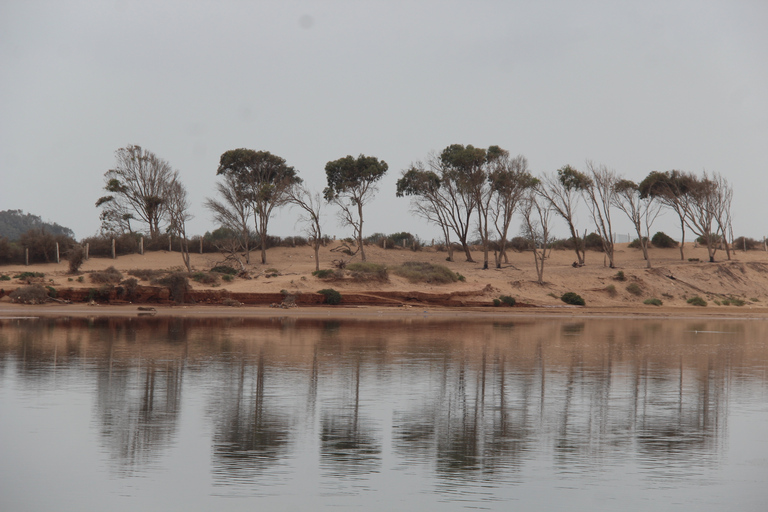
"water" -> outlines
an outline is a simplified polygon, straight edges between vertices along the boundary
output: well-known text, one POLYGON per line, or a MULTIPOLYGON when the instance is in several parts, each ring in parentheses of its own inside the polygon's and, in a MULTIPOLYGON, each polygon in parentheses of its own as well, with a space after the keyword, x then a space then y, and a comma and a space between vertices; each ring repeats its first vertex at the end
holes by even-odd
POLYGON ((519 319, 507 322, 431 321, 427 319, 383 320, 97 318, 89 319, 0 319, 0 510, 312 510, 325 508, 383 510, 765 510, 768 492, 768 322, 708 320, 597 320, 519 319))

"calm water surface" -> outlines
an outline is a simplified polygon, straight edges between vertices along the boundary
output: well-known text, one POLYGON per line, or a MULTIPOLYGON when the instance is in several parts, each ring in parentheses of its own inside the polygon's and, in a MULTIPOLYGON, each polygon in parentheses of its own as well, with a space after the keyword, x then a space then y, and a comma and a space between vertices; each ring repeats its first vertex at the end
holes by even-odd
POLYGON ((417 317, 400 321, 342 321, 295 319, 173 319, 166 318, 0 319, 0 511, 170 510, 308 510, 328 508, 378 510, 765 510, 768 502, 768 322, 707 320, 597 320, 521 319, 499 322, 436 321, 417 317))

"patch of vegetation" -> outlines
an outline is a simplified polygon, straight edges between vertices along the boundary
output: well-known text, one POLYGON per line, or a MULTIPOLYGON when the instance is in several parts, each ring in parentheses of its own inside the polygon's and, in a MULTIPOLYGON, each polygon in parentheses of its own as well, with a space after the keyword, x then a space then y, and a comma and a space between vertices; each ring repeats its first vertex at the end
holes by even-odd
POLYGON ((135 278, 129 278, 120 283, 121 286, 118 289, 118 296, 126 300, 133 301, 137 296, 138 280, 135 278))
POLYGON ((232 282, 234 279, 236 277, 230 274, 224 274, 223 276, 222 274, 222 279, 226 282, 232 282))
POLYGON ((28 304, 41 304, 46 302, 49 297, 49 290, 39 284, 35 284, 27 286, 21 287, 11 292, 10 297, 11 301, 15 303, 28 304))
POLYGON ((695 296, 688 299, 687 303, 695 306, 699 306, 703 307, 707 306, 707 302, 702 298, 698 296, 695 296))
POLYGON ((691 262, 698 262, 701 260, 698 258, 688 258, 688 261, 691 262))
POLYGON ((743 306, 747 303, 743 300, 738 298, 731 297, 729 297, 722 300, 721 304, 726 306, 730 305, 739 306, 743 306))
POLYGON ((749 300, 754 303, 760 302, 759 301, 759 299, 757 298, 750 298, 749 300))
POLYGON ((501 300, 497 298, 494 298, 492 302, 493 302, 494 307, 498 307, 501 306, 501 300))
POLYGON ((353 280, 361 282, 370 281, 376 281, 385 282, 389 280, 388 270, 384 265, 376 263, 366 262, 357 262, 355 263, 348 264, 346 268, 353 280))
POLYGON ((734 249, 743 250, 752 250, 761 249, 763 245, 762 243, 754 239, 747 237, 742 236, 737 238, 733 241, 732 245, 734 249))
POLYGON ((90 278, 91 282, 98 284, 118 284, 123 279, 123 275, 112 265, 103 271, 98 271, 90 273, 90 278))
POLYGON ((617 295, 617 291, 614 285, 612 284, 611 284, 607 286, 603 289, 608 293, 609 296, 614 297, 617 295))
POLYGON ((52 286, 46 286, 46 288, 48 291, 48 296, 52 298, 56 298, 57 296, 57 290, 52 286))
POLYGON ((336 278, 336 271, 332 269, 323 269, 317 270, 312 272, 312 275, 320 279, 328 280, 336 278))
POLYGON ((0 281, 10 281, 11 279, 12 278, 8 275, 0 275, 0 281))
POLYGON ((80 268, 85 261, 85 250, 80 244, 76 244, 68 251, 67 256, 69 271, 70 274, 74 274, 78 273, 80 268))
POLYGON ((169 289, 171 297, 177 304, 183 304, 186 300, 186 295, 190 288, 189 281, 185 272, 174 272, 159 279, 153 280, 151 284, 155 284, 167 287, 169 289))
POLYGON ((516 301, 513 297, 505 295, 501 295, 499 298, 500 302, 506 305, 511 307, 515 305, 516 301))
POLYGON ((661 306, 663 305, 663 303, 660 299, 654 298, 651 298, 644 300, 644 304, 648 305, 661 306))
POLYGON ((221 274, 230 275, 237 275, 238 271, 234 268, 230 266, 223 265, 219 265, 210 269, 210 272, 213 272, 221 274))
POLYGON ((583 298, 579 295, 573 292, 567 292, 561 296, 560 299, 567 304, 584 306, 585 302, 583 298))
POLYGON ((595 250, 601 252, 603 251, 603 244, 602 237, 598 234, 593 232, 589 234, 585 237, 585 247, 588 249, 595 250))
POLYGON ((671 248, 679 246, 678 242, 667 235, 663 232, 658 232, 652 237, 651 241, 652 245, 657 248, 671 248))
POLYGON ((24 280, 32 278, 42 278, 46 275, 44 273, 36 272, 23 272, 14 276, 13 275, 14 279, 17 279, 24 280))
POLYGON ((271 278, 278 277, 280 274, 278 270, 274 268, 269 268, 265 270, 265 277, 271 278))
POLYGON ((523 237, 518 236, 511 239, 508 244, 509 248, 518 252, 522 252, 533 249, 533 245, 530 239, 523 237))
POLYGON ((135 269, 131 270, 127 270, 127 274, 135 277, 142 281, 150 281, 156 279, 165 274, 164 271, 148 269, 135 269))
POLYGON ((222 305, 232 307, 239 307, 243 306, 243 303, 231 298, 226 298, 222 300, 222 305))
POLYGON ((83 276, 79 276, 77 279, 78 282, 82 283, 84 282, 84 278, 83 276))
MULTIPOLYGON (((637 249, 641 249, 641 246, 640 239, 635 238, 632 242, 631 241, 628 245, 629 248, 637 249)), ((648 240, 647 237, 643 237, 643 241, 647 244, 648 240)))
POLYGON ((623 271, 619 270, 614 277, 615 280, 620 281, 626 281, 626 277, 623 271))
POLYGON ((220 278, 218 273, 195 272, 190 277, 195 281, 207 285, 215 287, 220 285, 220 278))
POLYGON ((406 262, 399 266, 393 268, 392 272, 399 276, 404 278, 413 283, 446 284, 465 280, 465 278, 459 274, 452 271, 447 267, 426 262, 417 262, 406 262))
POLYGON ((321 289, 317 293, 324 295, 325 299, 324 298, 324 303, 332 305, 338 305, 342 299, 342 295, 337 291, 333 289, 321 289))
POLYGON ((630 283, 626 288, 627 292, 628 292, 633 295, 638 296, 642 296, 643 292, 642 288, 636 283, 630 283))

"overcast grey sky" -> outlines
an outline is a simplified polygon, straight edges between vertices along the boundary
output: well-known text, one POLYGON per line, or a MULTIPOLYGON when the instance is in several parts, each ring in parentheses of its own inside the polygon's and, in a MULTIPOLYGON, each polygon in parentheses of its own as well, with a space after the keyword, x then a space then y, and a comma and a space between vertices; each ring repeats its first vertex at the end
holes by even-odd
MULTIPOLYGON (((187 231, 198 235, 216 227, 201 203, 213 195, 218 159, 225 150, 243 147, 275 153, 297 168, 309 187, 320 191, 325 185, 324 165, 330 160, 362 153, 386 160, 390 169, 366 215, 365 233, 409 231, 429 240, 439 231, 408 214, 408 200, 395 198, 395 183, 404 167, 450 144, 497 145, 528 158, 533 173, 551 172, 568 163, 583 171, 588 158, 638 182, 652 170, 716 171, 727 177, 734 187, 734 232, 757 238, 767 234, 765 198, 768 187, 768 3, 764 1, 406 1, 68 1, 0 0, 0 210, 21 209, 74 229, 77 239, 96 234, 100 226, 95 202, 103 193, 103 174, 115 164, 115 149, 138 143, 171 163, 188 187, 195 217, 187 231)), ((281 210, 271 224, 274 235, 298 234, 297 211, 281 210)), ((341 236, 351 236, 328 207, 325 231, 341 236)), ((679 237, 672 213, 653 226, 679 237)), ((629 223, 622 219, 617 230, 629 233, 629 223)), ((565 225, 557 224, 558 236, 566 236, 565 225)))

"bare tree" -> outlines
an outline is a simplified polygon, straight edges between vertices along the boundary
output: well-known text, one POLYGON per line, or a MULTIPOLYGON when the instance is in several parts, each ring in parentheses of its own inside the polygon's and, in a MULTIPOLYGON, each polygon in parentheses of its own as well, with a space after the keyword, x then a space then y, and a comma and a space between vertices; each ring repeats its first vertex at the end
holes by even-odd
POLYGON ((499 238, 499 253, 496 257, 496 267, 501 269, 501 257, 508 264, 506 249, 508 232, 513 215, 520 205, 521 200, 527 189, 533 186, 538 181, 529 173, 527 160, 522 154, 510 159, 509 153, 503 150, 502 154, 490 162, 489 180, 494 196, 491 204, 490 213, 493 219, 493 223, 499 238))
POLYGON ((616 173, 603 165, 598 166, 587 160, 589 182, 584 184, 584 191, 592 219, 601 238, 603 250, 608 258, 610 268, 615 268, 614 259, 614 246, 611 216, 611 208, 615 201, 615 185, 618 180, 616 173))
POLYGON ((524 220, 523 229, 527 238, 532 242, 533 251, 537 274, 537 283, 541 285, 545 283, 543 279, 547 251, 547 247, 550 241, 550 229, 551 211, 549 202, 540 192, 538 182, 536 186, 529 188, 526 192, 525 197, 522 203, 522 215, 524 220))
MULTIPOLYGON (((718 245, 727 235, 730 228, 730 210, 732 198, 732 189, 726 180, 717 174, 710 175, 705 172, 701 178, 695 178, 688 195, 689 199, 686 211, 686 223, 691 230, 700 237, 707 246, 709 261, 714 262, 718 245)), ((730 248, 726 239, 724 243, 730 258, 730 248)))
POLYGON ((632 223, 638 237, 646 264, 646 268, 651 268, 651 264, 648 252, 648 247, 650 227, 660 212, 660 204, 656 202, 652 196, 642 197, 637 184, 629 180, 619 179, 614 186, 614 205, 626 214, 632 223), (645 233, 642 231, 645 226, 645 233))
POLYGON ((214 220, 224 227, 234 232, 239 233, 239 237, 234 241, 241 246, 235 251, 244 250, 246 263, 250 264, 250 219, 253 212, 252 204, 245 189, 241 185, 237 177, 231 174, 224 174, 223 181, 216 184, 216 188, 222 199, 218 200, 210 198, 206 199, 204 206, 214 214, 214 220))
POLYGON ((131 231, 130 221, 135 220, 147 224, 150 237, 154 239, 160 234, 160 224, 166 213, 166 195, 167 189, 174 177, 174 172, 168 162, 158 157, 153 153, 136 145, 130 145, 116 151, 117 166, 104 174, 106 184, 104 188, 111 194, 98 199, 96 206, 101 208, 102 230, 108 232, 120 232, 131 231))
POLYGON ((649 197, 656 198, 661 204, 673 210, 678 215, 681 231, 680 254, 681 260, 685 260, 684 249, 686 224, 686 218, 691 198, 691 191, 697 180, 692 174, 675 170, 662 173, 657 171, 652 171, 638 186, 642 198, 649 197))
POLYGON ((733 189, 725 178, 718 173, 713 173, 711 180, 715 186, 715 196, 713 201, 714 213, 718 227, 719 232, 723 241, 728 260, 731 260, 731 255, 729 239, 733 240, 733 233, 731 215, 731 206, 733 195, 733 189))
POLYGON ((193 218, 189 211, 190 204, 189 203, 186 189, 179 179, 177 172, 174 172, 173 178, 167 188, 165 197, 166 205, 166 214, 168 218, 169 232, 180 239, 180 246, 183 262, 188 272, 191 272, 191 268, 189 248, 186 232, 186 222, 193 218))
POLYGON ((289 190, 288 195, 290 203, 297 206, 304 211, 304 215, 300 217, 299 221, 305 223, 307 227, 308 238, 314 250, 314 255, 316 271, 320 271, 319 254, 319 249, 322 244, 322 226, 320 220, 322 207, 324 202, 322 194, 318 193, 313 193, 303 185, 296 185, 289 190))
POLYGON ((585 265, 585 248, 583 240, 575 226, 575 215, 580 196, 579 191, 586 189, 590 181, 588 177, 567 164, 556 172, 557 176, 545 175, 542 179, 542 184, 539 191, 558 215, 567 222, 577 257, 578 265, 585 265))

